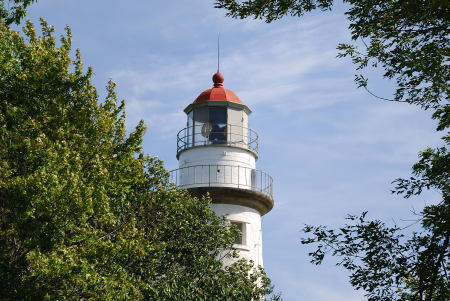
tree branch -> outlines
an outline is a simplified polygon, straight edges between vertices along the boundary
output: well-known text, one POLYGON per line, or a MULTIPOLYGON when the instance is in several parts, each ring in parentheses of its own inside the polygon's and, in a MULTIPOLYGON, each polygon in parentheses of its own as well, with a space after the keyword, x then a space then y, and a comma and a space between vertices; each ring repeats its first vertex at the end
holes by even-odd
POLYGON ((379 99, 387 101, 396 102, 408 103, 407 101, 401 100, 390 99, 382 97, 379 96, 370 91, 367 87, 368 86, 363 85, 364 89, 371 95, 379 99))

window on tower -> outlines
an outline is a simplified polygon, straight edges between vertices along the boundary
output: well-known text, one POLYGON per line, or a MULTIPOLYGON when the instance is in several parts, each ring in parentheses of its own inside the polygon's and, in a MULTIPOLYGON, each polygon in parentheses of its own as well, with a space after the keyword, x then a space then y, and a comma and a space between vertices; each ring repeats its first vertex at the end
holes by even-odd
POLYGON ((238 229, 239 233, 237 237, 236 236, 234 244, 245 245, 246 245, 246 225, 244 222, 236 221, 231 221, 231 224, 235 226, 238 229))

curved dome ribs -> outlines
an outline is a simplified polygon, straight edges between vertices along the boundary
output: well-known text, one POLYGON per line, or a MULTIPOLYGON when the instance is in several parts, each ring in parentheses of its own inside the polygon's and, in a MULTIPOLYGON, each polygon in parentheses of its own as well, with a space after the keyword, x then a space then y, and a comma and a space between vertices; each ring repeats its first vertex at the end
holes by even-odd
POLYGON ((208 101, 227 101, 242 104, 242 102, 239 98, 233 91, 223 88, 224 76, 220 72, 216 72, 212 78, 214 83, 214 87, 210 89, 203 91, 196 99, 193 103, 200 103, 208 101))

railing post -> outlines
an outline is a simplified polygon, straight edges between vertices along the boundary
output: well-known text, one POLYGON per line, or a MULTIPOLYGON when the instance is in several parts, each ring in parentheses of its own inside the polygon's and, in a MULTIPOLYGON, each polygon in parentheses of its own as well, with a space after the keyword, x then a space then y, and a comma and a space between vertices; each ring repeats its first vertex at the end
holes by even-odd
POLYGON ((271 181, 270 182, 269 193, 270 191, 270 196, 273 197, 273 193, 272 189, 273 185, 272 187, 273 183, 272 185, 273 181, 270 179, 271 181))
POLYGON ((249 179, 251 183, 251 169, 246 167, 244 167, 245 175, 245 187, 249 187, 249 179), (250 174, 248 174, 248 171, 250 171, 250 174), (250 175, 250 180, 249 178, 250 175))
POLYGON ((260 191, 262 191, 262 179, 263 175, 261 171, 260 176, 260 191))
POLYGON ((238 166, 238 188, 240 188, 240 166, 238 166))
POLYGON ((233 166, 231 166, 231 170, 230 181, 232 185, 233 183, 233 166))

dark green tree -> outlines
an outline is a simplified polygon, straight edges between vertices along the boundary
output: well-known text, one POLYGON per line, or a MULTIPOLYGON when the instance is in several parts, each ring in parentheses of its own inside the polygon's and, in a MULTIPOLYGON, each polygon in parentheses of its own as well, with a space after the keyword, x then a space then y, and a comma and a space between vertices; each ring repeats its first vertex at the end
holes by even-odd
POLYGON ((32 3, 38 0, 0 0, 0 18, 7 26, 13 23, 18 24, 20 23, 21 19, 25 17, 26 13, 26 8, 32 3))
MULTIPOLYGON (((362 42, 365 46, 361 49, 354 45, 342 44, 337 46, 341 51, 339 56, 349 56, 355 64, 359 70, 369 66, 381 67, 384 71, 384 77, 394 80, 397 84, 397 88, 392 100, 406 102, 419 105, 424 108, 438 108, 440 103, 448 100, 450 76, 448 60, 450 53, 450 1, 434 0, 423 1, 417 0, 342 0, 347 10, 345 14, 349 21, 349 28, 353 40, 362 42)), ((226 8, 228 16, 239 18, 253 17, 270 23, 287 15, 300 17, 309 12, 316 10, 326 11, 331 10, 336 1, 330 0, 288 0, 284 1, 266 0, 250 0, 246 1, 224 0, 215 0, 215 6, 219 8, 226 8)), ((367 88, 367 79, 361 75, 357 75, 356 79, 359 85, 367 88)))
POLYGON ((236 232, 210 210, 208 198, 197 199, 168 183, 168 174, 159 160, 142 154, 142 141, 145 128, 142 120, 131 133, 126 134, 124 103, 117 100, 113 82, 108 82, 106 99, 99 101, 96 89, 91 83, 92 69, 84 71, 79 50, 73 60, 71 55, 71 35, 69 27, 58 42, 53 35, 53 28, 42 21, 42 35, 37 35, 34 26, 28 21, 23 36, 0 21, 0 300, 259 300, 271 292, 270 282, 261 269, 242 261, 225 268, 218 258, 232 247, 236 232))
MULTIPOLYGON (((321 264, 327 254, 339 257, 338 264, 350 271, 350 282, 357 289, 364 289, 369 300, 392 300, 437 301, 450 300, 450 146, 450 110, 449 101, 450 63, 450 2, 439 0, 343 0, 346 10, 345 14, 349 21, 349 29, 353 39, 364 47, 347 44, 338 44, 339 57, 350 57, 357 70, 373 67, 382 69, 384 77, 397 83, 394 95, 387 99, 379 96, 368 88, 368 80, 361 73, 355 76, 357 84, 376 97, 389 101, 404 102, 420 106, 423 110, 433 110, 433 117, 438 123, 437 130, 443 132, 443 146, 433 149, 429 148, 419 154, 419 162, 413 165, 413 175, 408 179, 397 179, 392 193, 401 194, 406 198, 421 194, 423 190, 432 189, 440 193, 441 199, 428 201, 426 206, 416 215, 420 230, 415 231, 385 224, 378 220, 368 220, 365 212, 360 216, 348 216, 349 222, 339 229, 330 229, 324 226, 305 226, 304 231, 309 236, 302 239, 302 244, 313 244, 316 248, 310 255, 314 264, 321 264)), ((314 10, 327 11, 333 9, 334 0, 251 0, 245 1, 215 0, 216 7, 227 9, 227 15, 238 18, 254 17, 270 23, 287 15, 299 17, 314 10)))

